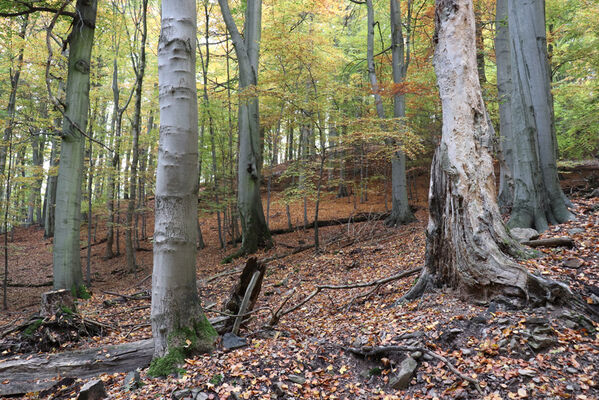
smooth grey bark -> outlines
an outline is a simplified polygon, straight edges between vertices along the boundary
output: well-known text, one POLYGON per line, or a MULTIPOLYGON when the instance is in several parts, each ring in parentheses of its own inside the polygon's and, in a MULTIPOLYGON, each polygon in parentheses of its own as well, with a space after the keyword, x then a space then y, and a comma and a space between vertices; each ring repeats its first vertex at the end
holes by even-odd
POLYGON ((135 255, 134 234, 136 231, 134 224, 134 214, 136 214, 137 188, 139 152, 139 140, 141 129, 141 114, 143 90, 143 82, 145 74, 146 64, 147 17, 148 0, 142 0, 141 5, 141 19, 138 23, 142 26, 136 26, 140 40, 140 45, 138 58, 132 56, 132 60, 137 60, 134 64, 134 70, 136 77, 134 112, 132 124, 132 144, 131 169, 129 184, 129 195, 126 219, 125 241, 127 265, 129 272, 133 272, 137 270, 135 255))
POLYGON ((565 222, 573 217, 566 206, 569 202, 562 191, 559 182, 556 163, 557 151, 551 90, 545 27, 544 0, 508 1, 508 7, 512 68, 512 87, 511 104, 513 141, 515 149, 513 170, 514 186, 513 206, 509 223, 509 227, 530 227, 542 232, 551 224, 565 222))
POLYGON ((154 357, 161 357, 168 353, 170 346, 186 346, 184 337, 179 337, 183 331, 191 331, 197 338, 191 351, 211 351, 217 334, 205 317, 201 306, 196 284, 198 129, 198 116, 196 78, 196 0, 162 0, 162 23, 158 49, 160 124, 160 142, 159 146, 155 196, 154 263, 153 272, 151 317, 154 340, 154 357))
POLYGON ((58 164, 57 154, 58 155, 60 145, 58 140, 52 137, 51 142, 51 150, 49 162, 49 171, 46 184, 46 188, 44 214, 44 237, 49 238, 54 236, 55 216, 57 174, 54 170, 58 164))
MULTIPOLYGON (((120 108, 120 93, 118 85, 118 67, 116 53, 113 62, 113 77, 112 82, 113 102, 113 106, 111 124, 111 130, 113 135, 114 145, 114 150, 111 161, 111 167, 108 174, 107 191, 107 208, 108 212, 107 231, 107 236, 104 259, 112 259, 115 255, 113 251, 115 216, 115 194, 116 186, 115 179, 117 174, 119 174, 120 154, 121 131, 122 117, 125 110, 129 103, 127 102, 124 107, 120 108)), ((118 45, 115 51, 118 54, 118 45)))
POLYGON ((81 203, 84 145, 85 141, 82 133, 86 128, 89 108, 90 64, 97 10, 97 0, 77 0, 76 11, 69 42, 69 60, 66 93, 66 109, 64 114, 60 161, 57 182, 57 187, 56 212, 54 250, 53 255, 54 289, 78 289, 82 283, 82 276, 80 258, 80 235, 81 203))
POLYGON ((443 116, 442 138, 433 160, 429 198, 430 217, 427 229, 425 265, 416 285, 404 298, 410 299, 423 292, 429 283, 454 288, 463 296, 486 300, 498 295, 508 296, 524 305, 538 306, 549 302, 566 304, 572 308, 574 301, 581 309, 586 307, 580 299, 575 298, 565 284, 546 280, 531 274, 510 256, 524 251, 511 237, 503 223, 495 198, 495 182, 491 155, 492 133, 483 101, 476 65, 475 25, 472 0, 436 0, 436 20, 434 65, 442 104, 443 116))
MULTIPOLYGON (((394 153, 391 161, 392 169, 392 208, 390 216, 385 221, 386 226, 396 226, 406 224, 416 219, 409 206, 407 187, 406 164, 406 154, 400 149, 394 153)), ((405 79, 410 60, 410 42, 411 16, 408 12, 407 28, 408 34, 406 44, 404 46, 404 36, 402 30, 401 5, 400 0, 390 0, 390 10, 392 42, 392 64, 393 80, 396 85, 401 84, 405 79)), ((399 93, 394 94, 394 118, 405 118, 406 113, 405 98, 405 94, 399 93)), ((410 7, 409 1, 407 6, 410 7)))
POLYGON ((512 175, 514 151, 512 128, 512 119, 510 105, 510 101, 512 88, 510 42, 508 23, 508 0, 497 0, 496 5, 496 26, 495 49, 497 72, 497 85, 499 109, 499 131, 500 150, 499 154, 500 164, 500 179, 498 199, 498 203, 502 210, 507 210, 512 206, 514 184, 512 175))
MULTIPOLYGON (((201 63, 203 79, 203 96, 205 117, 207 115, 210 138, 212 165, 213 183, 213 192, 216 211, 218 235, 220 247, 224 250, 226 242, 224 238, 221 217, 219 190, 220 190, 216 155, 214 122, 210 106, 210 99, 208 93, 208 71, 210 63, 210 44, 209 40, 210 16, 210 11, 208 7, 209 2, 205 1, 203 5, 205 17, 205 34, 204 38, 205 54, 203 54, 199 45, 198 48, 201 59, 201 63)), ((206 119, 202 118, 202 129, 206 119)), ((199 223, 197 228, 200 229, 199 223)))
POLYGON ((374 15, 374 10, 372 0, 366 0, 367 12, 367 63, 369 79, 375 102, 375 106, 379 119, 385 119, 384 107, 380 93, 379 86, 377 81, 374 54, 374 28, 375 24, 374 15))
POLYGON ((35 223, 41 224, 41 209, 42 205, 41 196, 41 191, 43 180, 43 156, 45 144, 45 131, 41 129, 31 138, 32 158, 32 165, 34 168, 33 177, 34 175, 34 183, 31 187, 28 202, 28 207, 27 224, 31 225, 35 223))
MULTIPOLYGON (((254 252, 260 247, 269 247, 273 244, 266 222, 262 205, 260 193, 261 172, 263 159, 262 148, 262 140, 259 119, 259 103, 257 95, 252 95, 247 98, 240 98, 238 113, 239 143, 238 176, 238 207, 242 228, 242 245, 239 254, 249 254, 254 252)), ((261 0, 247 0, 244 27, 244 37, 241 36, 229 9, 228 0, 218 0, 227 29, 230 33, 237 56, 239 69, 240 91, 248 91, 257 85, 258 73, 259 48, 261 33, 261 12, 262 4, 261 0)))

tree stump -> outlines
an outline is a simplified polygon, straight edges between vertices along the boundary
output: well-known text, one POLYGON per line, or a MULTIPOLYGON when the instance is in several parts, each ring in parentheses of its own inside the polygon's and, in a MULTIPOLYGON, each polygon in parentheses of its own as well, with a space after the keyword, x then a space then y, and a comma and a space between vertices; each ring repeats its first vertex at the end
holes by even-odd
MULTIPOLYGON (((248 259, 237 284, 234 288, 228 301, 227 302, 223 311, 232 315, 237 315, 240 311, 242 302, 253 276, 255 272, 259 272, 259 276, 254 286, 249 299, 249 303, 244 313, 248 313, 252 311, 260 293, 266 267, 264 263, 258 262, 257 258, 253 257, 248 259)), ((223 331, 228 331, 232 328, 236 318, 234 317, 228 317, 224 324, 223 331)))
POLYGON ((74 300, 70 292, 64 289, 53 291, 43 293, 41 297, 41 305, 40 316, 43 318, 50 317, 58 312, 67 309, 75 313, 75 307, 74 300))

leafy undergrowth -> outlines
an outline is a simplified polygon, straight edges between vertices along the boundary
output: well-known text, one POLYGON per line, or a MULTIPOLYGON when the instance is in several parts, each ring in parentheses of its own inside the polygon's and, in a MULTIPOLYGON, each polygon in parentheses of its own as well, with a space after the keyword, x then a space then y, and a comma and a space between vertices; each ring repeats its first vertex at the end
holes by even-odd
MULTIPOLYGON (((295 305, 321 283, 340 285, 383 278, 422 265, 424 253, 426 214, 422 206, 417 215, 419 221, 397 229, 388 229, 379 221, 321 229, 322 241, 327 244, 318 255, 312 249, 269 262, 257 308, 261 309, 240 333, 247 338, 247 347, 229 351, 219 348, 212 354, 185 359, 181 374, 160 379, 147 377, 146 370, 141 371, 142 387, 131 391, 124 389, 124 374, 102 376, 112 399, 138 399, 170 398, 176 390, 188 389, 182 396, 198 392, 211 399, 241 398, 368 399, 480 399, 554 399, 599 399, 598 372, 599 335, 593 330, 598 327, 577 314, 548 307, 532 310, 513 310, 503 302, 476 305, 458 298, 448 291, 433 292, 416 301, 397 305, 398 300, 414 282, 415 276, 395 281, 364 297, 371 288, 322 292, 296 311, 283 317, 273 330, 263 328, 271 317, 269 309, 276 310, 294 287, 297 291, 287 306, 295 305), (367 349, 391 345, 418 347, 443 356, 464 374, 479 381, 482 394, 450 370, 444 363, 424 352, 392 352, 371 358, 355 356, 348 348, 367 349), (409 354, 419 365, 407 389, 394 389, 392 384, 402 362, 409 354)), ((567 283, 581 294, 589 304, 599 303, 599 199, 576 199, 576 220, 548 230, 542 237, 571 236, 577 244, 574 248, 542 249, 541 257, 523 262, 530 270, 567 283)), ((87 316, 114 327, 108 336, 89 339, 66 347, 100 346, 150 337, 149 300, 144 292, 131 299, 105 294, 94 288, 94 297, 80 302, 79 309, 87 316)), ((198 275, 200 293, 206 308, 220 309, 239 274, 208 278, 243 265, 242 258, 233 265, 219 265, 215 256, 213 262, 200 268, 198 275)), ((275 237, 280 244, 262 257, 291 252, 288 247, 309 243, 312 231, 275 237)), ((136 280, 128 276, 128 286, 122 282, 112 291, 131 296, 150 287, 148 281, 134 288, 144 276, 140 273, 136 280)), ((66 385, 50 398, 70 398, 76 396, 76 386, 66 385)), ((219 316, 208 311, 209 318, 219 316)))

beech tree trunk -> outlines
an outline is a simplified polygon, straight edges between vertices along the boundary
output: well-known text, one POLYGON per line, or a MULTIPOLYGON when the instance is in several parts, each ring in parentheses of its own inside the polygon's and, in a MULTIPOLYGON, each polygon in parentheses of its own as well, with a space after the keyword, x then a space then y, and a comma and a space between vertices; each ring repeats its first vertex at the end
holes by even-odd
POLYGON ((514 187, 513 209, 510 217, 509 226, 513 227, 534 228, 540 231, 546 230, 549 224, 561 223, 571 219, 572 215, 567 208, 568 201, 563 193, 559 184, 556 161, 557 151, 551 90, 550 84, 551 80, 548 59, 545 27, 544 0, 532 0, 522 1, 508 0, 508 7, 512 68, 512 85, 511 106, 513 137, 513 143, 515 148, 513 169, 514 187))
POLYGON ((162 24, 158 52, 160 123, 160 137, 155 196, 154 260, 151 315, 155 357, 163 357, 176 343, 172 343, 173 335, 184 331, 191 332, 197 337, 196 348, 190 350, 208 351, 212 348, 216 334, 207 320, 201 307, 196 284, 197 201, 198 161, 198 116, 196 80, 196 56, 195 47, 197 30, 196 0, 162 0, 162 24))
POLYGON ((97 10, 97 0, 78 0, 69 43, 69 62, 66 92, 66 105, 61 144, 61 152, 57 183, 56 211, 54 248, 53 255, 54 289, 77 289, 83 284, 80 259, 80 239, 81 199, 85 140, 81 132, 86 130, 89 106, 90 64, 97 10))
MULTIPOLYGON (((406 224, 415 220, 415 218, 409 206, 408 201, 406 169, 406 157, 404 152, 400 149, 394 155, 391 161, 392 167, 392 208, 391 215, 385 220, 385 224, 389 226, 396 226, 406 224)), ((390 7, 392 42, 392 61, 393 79, 395 84, 399 84, 403 82, 407 74, 407 70, 410 59, 410 36, 407 37, 407 46, 404 45, 404 37, 402 31, 402 24, 400 0, 390 0, 390 7)), ((404 118, 406 113, 405 106, 405 94, 397 93, 394 97, 394 118, 404 118)), ((411 21, 410 20, 410 14, 408 14, 407 26, 409 35, 411 21)))
POLYGON ((500 207, 506 210, 512 206, 514 184, 512 175, 514 150, 512 127, 512 119, 510 105, 511 93, 512 89, 510 43, 508 21, 508 0, 497 0, 496 7, 496 16, 495 20, 496 28, 495 47, 497 71, 497 85, 499 109, 500 163, 500 179, 498 201, 500 207))
MULTIPOLYGON (((258 95, 253 95, 246 98, 240 97, 238 115, 239 137, 238 183, 238 206, 242 228, 242 246, 239 253, 246 254, 254 253, 259 247, 268 247, 272 245, 270 234, 267 226, 261 201, 260 190, 261 173, 263 157, 262 152, 262 140, 260 132, 258 95)), ((259 48, 261 33, 261 18, 262 0, 247 0, 244 37, 241 36, 229 9, 228 0, 218 0, 227 29, 230 33, 238 60, 239 69, 240 91, 251 90, 251 87, 257 85, 258 71, 259 48)))
POLYGON ((474 17, 472 0, 437 0, 434 64, 442 104, 443 116, 442 138, 433 160, 429 198, 430 216, 427 231, 425 265, 419 281, 405 297, 410 299, 423 292, 428 283, 455 288, 461 295, 485 300, 501 294, 512 297, 524 304, 535 306, 547 302, 571 302, 574 297, 567 287, 560 283, 549 281, 531 274, 510 256, 524 251, 508 233, 502 221, 495 198, 495 185, 490 147, 492 131, 486 113, 477 72, 474 17))
POLYGON ((49 238, 54 236, 55 216, 56 190, 57 175, 56 174, 55 169, 58 164, 57 156, 59 144, 56 139, 52 138, 51 141, 51 150, 49 162, 49 170, 46 185, 46 190, 44 204, 44 238, 49 238))
MULTIPOLYGON (((20 75, 22 70, 24 57, 24 40, 19 48, 18 55, 16 58, 16 65, 14 71, 10 68, 10 80, 11 90, 9 95, 9 99, 6 111, 6 125, 3 138, 4 143, 8 143, 9 139, 12 135, 14 126, 17 100, 17 93, 20 79, 20 75)), ((7 146, 0 146, 0 176, 4 175, 6 167, 7 155, 7 146)), ((29 19, 29 15, 25 15, 21 23, 21 28, 18 35, 21 39, 24 39, 26 34, 29 19)), ((0 185, 0 198, 4 198, 3 185, 0 185)))
MULTIPOLYGON (((146 53, 145 49, 147 36, 147 16, 148 0, 143 0, 141 4, 141 19, 139 29, 141 38, 138 62, 134 69, 136 80, 134 112, 132 131, 132 152, 129 196, 126 220, 127 224, 125 233, 126 255, 128 272, 134 272, 137 268, 135 256, 134 234, 136 231, 134 224, 134 216, 136 208, 139 150, 139 140, 141 128, 141 110, 143 83, 146 65, 146 53)), ((138 59, 133 56, 132 59, 138 59)))

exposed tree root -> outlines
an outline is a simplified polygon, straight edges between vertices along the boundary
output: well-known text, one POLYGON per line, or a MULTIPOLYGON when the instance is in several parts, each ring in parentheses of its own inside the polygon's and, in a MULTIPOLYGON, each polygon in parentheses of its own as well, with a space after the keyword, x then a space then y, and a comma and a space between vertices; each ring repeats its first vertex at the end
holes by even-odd
POLYGON ((383 346, 377 347, 365 346, 360 349, 351 347, 345 349, 354 354, 364 357, 372 357, 374 356, 379 357, 394 352, 414 352, 418 351, 428 355, 444 363, 448 368, 452 372, 460 378, 474 385, 478 392, 482 394, 483 393, 478 381, 471 377, 462 373, 446 358, 437 353, 432 351, 425 347, 409 346, 401 346, 398 345, 394 346, 383 346))

